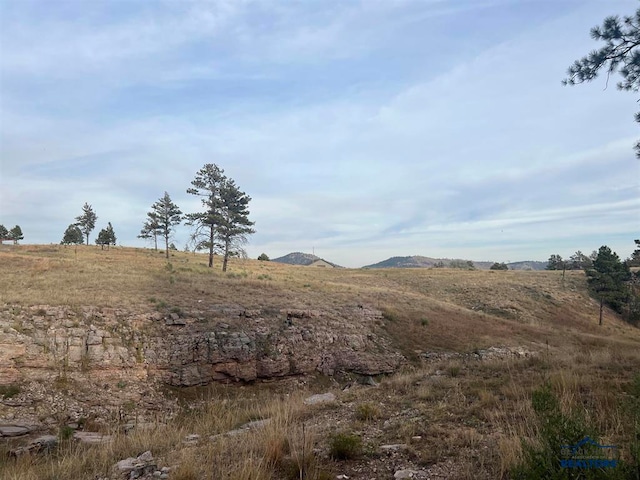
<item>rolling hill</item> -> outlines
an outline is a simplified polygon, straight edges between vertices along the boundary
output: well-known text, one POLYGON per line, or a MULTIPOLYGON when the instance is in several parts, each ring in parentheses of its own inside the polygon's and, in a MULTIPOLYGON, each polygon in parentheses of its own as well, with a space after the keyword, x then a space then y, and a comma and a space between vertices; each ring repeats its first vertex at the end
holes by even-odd
POLYGON ((336 264, 325 259, 321 259, 321 258, 315 255, 306 253, 298 252, 293 252, 284 256, 273 259, 270 261, 292 265, 299 265, 306 266, 318 260, 323 260, 328 263, 336 267, 341 267, 336 264))
MULTIPOLYGON (((441 258, 437 258, 421 256, 394 256, 377 263, 362 267, 366 269, 385 268, 433 268, 440 263, 446 267, 450 266, 452 262, 456 261, 465 263, 468 260, 441 258)), ((547 262, 533 261, 521 261, 519 262, 512 262, 507 264, 510 270, 544 270, 547 262)), ((494 262, 490 261, 474 261, 473 263, 476 268, 482 270, 488 270, 494 262)))

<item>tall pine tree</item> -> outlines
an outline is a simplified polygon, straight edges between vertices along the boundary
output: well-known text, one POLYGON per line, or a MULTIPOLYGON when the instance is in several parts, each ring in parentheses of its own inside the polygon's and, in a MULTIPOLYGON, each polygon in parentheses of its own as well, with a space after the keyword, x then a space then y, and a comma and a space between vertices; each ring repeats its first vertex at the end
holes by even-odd
POLYGON ((159 224, 154 212, 147 212, 147 219, 144 224, 138 237, 144 239, 149 239, 153 238, 154 242, 154 250, 157 251, 158 250, 157 239, 159 232, 159 224))
POLYGON ((187 225, 191 225, 197 227, 194 233, 195 249, 198 250, 206 248, 209 252, 208 266, 213 268, 214 255, 216 247, 216 236, 220 215, 220 193, 222 186, 226 179, 223 170, 214 164, 205 164, 196 174, 195 179, 191 182, 192 187, 186 190, 188 193, 201 197, 201 202, 204 209, 204 212, 191 213, 186 215, 187 225))
POLYGON ((95 227, 95 223, 98 217, 93 210, 91 205, 85 203, 83 207, 83 212, 80 216, 76 217, 76 224, 82 232, 86 237, 86 244, 89 245, 89 235, 95 227))
POLYGON ((238 247, 246 241, 246 236, 255 232, 251 227, 254 223, 248 219, 249 212, 248 205, 251 198, 239 189, 233 180, 226 177, 223 170, 215 164, 206 164, 197 172, 191 187, 186 192, 200 197, 205 211, 187 214, 188 224, 197 226, 194 237, 197 249, 205 247, 209 250, 209 267, 213 267, 213 256, 218 248, 223 255, 223 271, 227 270, 229 256, 233 253, 232 247, 238 247))
MULTIPOLYGON (((588 55, 577 60, 567 70, 568 77, 563 80, 564 85, 573 85, 591 81, 597 77, 601 70, 606 71, 607 83, 611 75, 617 72, 623 78, 617 85, 618 89, 637 92, 640 88, 640 8, 634 14, 621 18, 617 16, 610 16, 604 19, 602 26, 596 26, 591 29, 590 34, 593 39, 605 43, 599 49, 591 51, 588 55)), ((635 146, 636 156, 640 158, 640 142, 636 142, 635 146)), ((640 112, 635 115, 635 121, 640 122, 640 112)))
POLYGON ((162 197, 152 205, 152 212, 153 216, 157 221, 157 228, 158 234, 165 238, 165 255, 168 260, 169 256, 169 240, 173 233, 176 226, 180 224, 182 220, 182 213, 178 206, 173 203, 168 193, 166 191, 162 197))
POLYGON ((235 183, 232 179, 227 179, 224 183, 220 191, 220 218, 217 229, 219 238, 223 246, 223 273, 227 270, 228 259, 232 251, 231 249, 232 245, 238 246, 246 242, 246 236, 256 232, 252 227, 255 222, 251 222, 248 217, 249 214, 248 205, 251 199, 247 194, 239 190, 235 183))
POLYGON ((618 313, 622 313, 625 304, 629 297, 629 291, 626 283, 631 279, 631 274, 628 266, 619 259, 618 255, 606 246, 602 246, 599 250, 597 256, 590 267, 586 271, 588 283, 592 292, 600 302, 599 325, 602 325, 603 315, 603 306, 606 304, 618 313))

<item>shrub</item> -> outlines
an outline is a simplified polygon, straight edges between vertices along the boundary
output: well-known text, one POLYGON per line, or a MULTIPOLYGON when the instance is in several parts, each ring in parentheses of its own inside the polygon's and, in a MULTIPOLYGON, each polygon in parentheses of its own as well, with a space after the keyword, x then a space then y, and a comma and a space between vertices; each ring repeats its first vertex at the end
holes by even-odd
POLYGON ((398 316, 397 313, 385 307, 382 311, 382 315, 385 320, 392 322, 398 320, 398 316))
POLYGON ((466 260, 454 259, 449 264, 449 268, 455 268, 465 270, 475 270, 476 268, 473 262, 469 260, 467 262, 466 260))
POLYGON ((340 460, 353 459, 360 455, 362 448, 362 441, 360 437, 356 435, 344 433, 338 433, 331 438, 330 443, 330 455, 333 459, 340 460))
POLYGON ((509 269, 507 265, 503 262, 500 263, 496 262, 490 267, 490 270, 507 270, 509 269))
POLYGON ((261 261, 270 261, 270 258, 264 253, 262 253, 257 259, 261 261))
POLYGON ((11 398, 19 394, 21 390, 20 386, 13 384, 9 384, 11 385, 0 385, 0 397, 3 397, 7 399, 11 398))
POLYGON ((459 365, 453 365, 448 368, 448 372, 450 376, 450 377, 455 378, 459 376, 461 369, 459 365))
POLYGON ((367 421, 374 420, 380 416, 380 409, 376 406, 369 403, 359 405, 356 409, 356 417, 358 420, 367 421))
MULTIPOLYGON (((532 405, 540 423, 539 434, 539 442, 535 444, 523 442, 523 462, 512 470, 511 478, 515 480, 537 480, 542 478, 552 480, 563 480, 569 478, 570 471, 561 467, 562 445, 574 445, 587 436, 597 438, 592 430, 586 427, 583 417, 573 412, 569 415, 563 413, 558 400, 552 392, 548 384, 542 388, 532 392, 532 405)), ((595 469, 591 471, 581 471, 588 476, 580 478, 615 478, 616 471, 604 472, 599 469, 595 469)))
POLYGON ((59 438, 62 440, 68 440, 72 437, 75 430, 69 426, 64 425, 66 426, 62 426, 59 430, 59 438))

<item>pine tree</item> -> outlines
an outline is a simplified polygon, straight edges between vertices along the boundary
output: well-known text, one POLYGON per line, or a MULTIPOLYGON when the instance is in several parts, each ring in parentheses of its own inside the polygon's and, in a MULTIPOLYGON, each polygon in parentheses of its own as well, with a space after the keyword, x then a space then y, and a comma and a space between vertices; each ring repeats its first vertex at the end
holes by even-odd
POLYGON ((98 217, 97 216, 90 205, 86 202, 83 207, 83 212, 81 216, 76 217, 76 223, 86 237, 86 244, 89 245, 89 235, 95 227, 95 223, 98 217))
POLYGON ((109 241, 110 245, 111 245, 115 246, 117 241, 116 235, 112 225, 111 222, 108 222, 107 231, 109 241))
POLYGON ((0 225, 0 245, 4 240, 8 240, 9 238, 9 232, 5 226, 4 225, 0 225))
POLYGON ((16 224, 9 232, 9 239, 13 241, 14 244, 18 244, 18 241, 24 239, 23 233, 20 226, 16 224))
MULTIPOLYGON (((640 88, 640 9, 637 9, 634 15, 624 16, 622 20, 617 16, 606 17, 602 25, 591 28, 591 37, 595 40, 605 42, 604 46, 591 52, 586 56, 574 62, 567 72, 568 77, 562 81, 566 85, 573 85, 591 81, 597 77, 601 70, 605 70, 607 74, 607 84, 610 75, 618 72, 623 79, 617 85, 618 89, 637 92, 640 88)), ((636 156, 640 157, 640 141, 635 144, 636 156)), ((640 113, 636 113, 635 120, 640 123, 640 113)))
POLYGON ((636 248, 627 262, 628 266, 640 266, 640 239, 635 239, 637 240, 634 240, 636 248))
POLYGON ((600 306, 599 325, 602 325, 603 308, 604 304, 609 305, 616 312, 621 313, 625 304, 628 299, 629 293, 626 283, 631 279, 631 273, 628 266, 619 259, 618 255, 606 246, 601 246, 592 266, 586 270, 588 283, 591 290, 600 302, 600 306))
POLYGON ((592 265, 592 261, 589 257, 584 254, 579 250, 570 257, 569 262, 568 268, 572 270, 583 270, 588 268, 592 265))
POLYGON ((548 261, 546 268, 546 270, 563 270, 565 269, 566 265, 564 261, 561 256, 562 255, 551 255, 548 261))
POLYGON ((74 244, 79 245, 84 243, 84 238, 82 233, 79 227, 75 224, 69 225, 64 233, 63 238, 60 244, 67 245, 74 244))
POLYGON ((95 242, 100 245, 102 250, 106 244, 107 248, 111 245, 116 245, 116 238, 115 233, 112 226, 110 222, 108 222, 108 226, 100 231, 98 237, 95 242))
POLYGON ((220 216, 220 191, 223 184, 226 180, 223 170, 214 164, 205 164, 196 174, 195 178, 191 183, 193 187, 187 189, 187 193, 200 196, 204 212, 191 213, 186 215, 187 225, 192 225, 197 226, 193 236, 195 246, 195 250, 208 249, 209 253, 209 261, 208 266, 213 268, 213 259, 216 246, 216 236, 218 224, 220 216))
POLYGON ((224 183, 220 191, 220 198, 221 202, 220 215, 217 230, 218 235, 223 245, 224 252, 223 263, 223 273, 227 270, 228 259, 232 251, 232 246, 238 246, 246 241, 246 236, 256 232, 251 226, 255 224, 248 219, 249 212, 248 205, 251 199, 246 193, 240 191, 233 180, 227 179, 224 183))
POLYGON ((166 191, 162 197, 152 205, 152 213, 154 217, 158 221, 157 228, 158 233, 165 238, 165 255, 168 260, 169 257, 169 240, 174 230, 174 227, 180 224, 182 220, 182 213, 178 207, 178 206, 173 203, 168 193, 166 191))
POLYGON ((144 224, 138 237, 144 239, 149 239, 153 238, 154 242, 154 250, 157 251, 158 249, 157 243, 157 239, 159 232, 159 224, 154 212, 147 212, 147 219, 144 224))

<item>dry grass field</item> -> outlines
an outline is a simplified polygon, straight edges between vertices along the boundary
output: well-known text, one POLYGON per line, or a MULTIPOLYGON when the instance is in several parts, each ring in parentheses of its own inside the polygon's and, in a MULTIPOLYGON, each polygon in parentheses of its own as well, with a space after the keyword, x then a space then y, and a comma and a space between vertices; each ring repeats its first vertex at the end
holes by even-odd
MULTIPOLYGON (((182 410, 178 416, 126 435, 114 427, 112 444, 89 447, 64 439, 53 454, 15 459, 0 457, 1 480, 67 480, 109 478, 113 463, 148 450, 171 470, 169 479, 333 479, 342 474, 351 479, 388 479, 404 467, 416 470, 415 478, 491 479, 512 478, 513 468, 527 458, 523 443, 543 444, 544 425, 532 406, 532 394, 547 386, 565 417, 575 417, 604 443, 618 446, 623 460, 632 465, 638 441, 638 407, 634 410, 633 379, 640 365, 640 332, 607 310, 603 327, 597 326, 598 304, 587 295, 583 272, 558 272, 498 271, 461 271, 449 269, 371 270, 309 268, 232 258, 228 273, 222 274, 218 258, 214 269, 208 269, 205 256, 173 251, 169 264, 160 253, 148 249, 5 245, 0 247, 0 305, 93 305, 146 311, 159 302, 182 309, 202 299, 252 308, 333 309, 344 305, 365 304, 383 311, 382 331, 408 360, 399 373, 376 379, 377 385, 361 385, 347 374, 334 379, 317 376, 243 385, 214 385, 180 391, 182 410), (271 423, 236 436, 209 437, 222 434, 252 420, 269 418, 271 423), (332 391, 338 399, 324 405, 306 405, 303 401, 309 394, 332 391), (520 355, 503 354, 480 358, 472 353, 491 347, 519 349, 520 355), (200 440, 185 444, 185 435, 200 434, 200 440), (380 448, 384 445, 401 445, 395 449, 380 448)), ((627 472, 616 478, 636 478, 627 472)))

